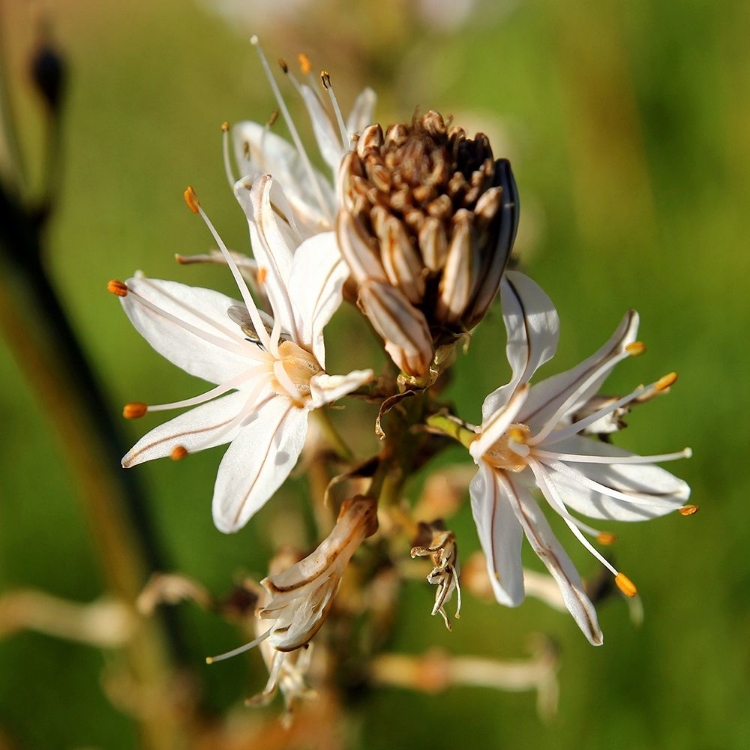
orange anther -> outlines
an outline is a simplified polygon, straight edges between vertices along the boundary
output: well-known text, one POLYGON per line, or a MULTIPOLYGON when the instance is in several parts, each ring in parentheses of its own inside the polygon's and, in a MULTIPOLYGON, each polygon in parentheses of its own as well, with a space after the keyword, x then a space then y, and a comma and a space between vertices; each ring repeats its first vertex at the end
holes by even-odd
POLYGON ((625 351, 632 356, 638 356, 642 354, 647 350, 644 343, 640 341, 635 341, 625 346, 625 351))
POLYGON ((615 576, 615 582, 617 586, 624 595, 630 598, 636 597, 637 591, 636 587, 630 579, 621 572, 615 576))
POLYGON ((107 290, 111 293, 117 295, 115 296, 123 297, 127 296, 128 292, 128 287, 124 282, 117 280, 110 280, 107 286, 107 290))
POLYGON ((171 451, 170 458, 174 461, 179 461, 183 459, 188 453, 187 449, 184 446, 178 445, 171 451))
POLYGON ((125 404, 123 408, 123 417, 127 419, 137 419, 142 417, 147 413, 148 407, 146 403, 140 402, 133 402, 125 404))
POLYGON ((688 504, 678 509, 678 512, 683 516, 690 516, 694 514, 699 511, 699 506, 691 504, 688 504))
POLYGON ((305 53, 300 53, 298 56, 298 60, 302 74, 305 75, 309 74, 312 66, 310 61, 308 57, 305 53))
POLYGON ((223 122, 221 126, 221 130, 224 132, 228 132, 228 131, 230 127, 229 123, 225 121, 226 122, 223 122))
POLYGON ((605 545, 610 545, 615 543, 617 539, 616 535, 612 533, 608 532, 600 532, 597 536, 597 540, 600 544, 605 545))
POLYGON ((184 198, 188 206, 192 212, 198 214, 200 205, 196 194, 192 186, 188 186, 184 192, 184 198))
POLYGON ((676 372, 673 372, 666 375, 659 379, 655 385, 656 390, 663 391, 667 389, 673 385, 677 381, 678 377, 676 372))
POLYGON ((267 279, 268 273, 268 269, 264 267, 260 267, 257 272, 257 281, 259 285, 263 285, 267 279))

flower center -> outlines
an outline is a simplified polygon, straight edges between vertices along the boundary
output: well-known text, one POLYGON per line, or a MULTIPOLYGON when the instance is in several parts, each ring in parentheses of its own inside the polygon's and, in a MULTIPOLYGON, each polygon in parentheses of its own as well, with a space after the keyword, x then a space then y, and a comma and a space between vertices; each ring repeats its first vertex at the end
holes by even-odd
POLYGON ((502 437, 484 454, 483 459, 495 468, 516 473, 523 471, 527 466, 527 458, 530 452, 530 448, 526 443, 531 434, 529 427, 524 424, 517 423, 511 425, 502 437))
POLYGON ((310 384, 311 378, 322 371, 322 369, 314 356, 309 352, 291 341, 283 341, 278 347, 279 359, 274 362, 274 378, 271 384, 277 393, 287 396, 300 406, 304 405, 311 392, 310 384))

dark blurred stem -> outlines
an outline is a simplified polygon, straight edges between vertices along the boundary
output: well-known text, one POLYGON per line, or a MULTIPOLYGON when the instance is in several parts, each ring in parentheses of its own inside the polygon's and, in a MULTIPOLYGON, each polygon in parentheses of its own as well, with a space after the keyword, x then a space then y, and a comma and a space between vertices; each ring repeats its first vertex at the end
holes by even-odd
MULTIPOLYGON (((17 203, 0 187, 0 278, 0 327, 34 394, 61 439, 61 447, 91 526, 109 590, 133 606, 150 572, 166 567, 146 511, 145 497, 133 474, 124 471, 118 462, 124 450, 109 412, 108 404, 44 268, 42 258, 42 228, 46 210, 33 211, 17 203)), ((169 695, 174 674, 170 664, 174 658, 180 659, 186 654, 174 621, 168 622, 175 612, 164 610, 164 619, 145 622, 127 648, 128 667, 144 694, 169 695)), ((170 748, 178 746, 178 721, 167 711, 154 711, 141 716, 144 748, 170 748)))

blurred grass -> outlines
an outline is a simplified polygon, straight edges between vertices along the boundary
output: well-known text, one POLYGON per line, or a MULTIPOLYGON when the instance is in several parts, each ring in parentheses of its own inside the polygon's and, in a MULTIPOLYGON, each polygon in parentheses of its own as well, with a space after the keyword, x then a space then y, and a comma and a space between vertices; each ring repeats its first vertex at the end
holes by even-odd
MULTIPOLYGON (((528 268, 560 308, 563 327, 560 354, 550 371, 572 365, 604 341, 629 306, 640 310, 648 355, 622 366, 610 386, 618 392, 674 369, 682 376, 672 394, 634 413, 621 443, 644 452, 694 447, 695 458, 672 467, 692 484, 700 514, 618 527, 617 562, 638 584, 647 613, 642 629, 632 628, 624 605, 616 600, 600 610, 607 645, 591 649, 570 620, 532 601, 513 611, 466 598, 464 615, 451 635, 429 613, 431 591, 410 582, 394 647, 417 653, 436 644, 451 651, 512 658, 523 654, 529 631, 550 632, 563 648, 560 715, 547 727, 536 718, 533 697, 466 689, 429 697, 382 690, 360 703, 366 748, 465 744, 468 732, 490 749, 510 746, 644 748, 745 748, 749 745, 750 629, 746 459, 748 392, 747 213, 750 196, 750 120, 747 4, 640 0, 630 3, 539 0, 520 4, 507 15, 447 37, 425 30, 398 42, 406 60, 377 58, 371 80, 356 80, 329 64, 344 98, 363 84, 380 88, 379 119, 408 118, 416 104, 451 114, 500 119, 509 148, 523 203, 539 208, 534 233, 522 217, 522 232, 538 237, 528 268)), ((78 330, 117 406, 127 400, 165 401, 194 393, 199 385, 158 357, 135 333, 104 286, 140 267, 151 276, 231 289, 223 269, 177 268, 172 254, 202 252, 209 244, 205 229, 182 205, 181 190, 190 183, 231 246, 246 248, 246 226, 226 187, 220 159, 220 122, 248 117, 264 120, 274 106, 245 37, 193 5, 177 2, 104 4, 75 0, 58 9, 55 28, 73 73, 66 122, 66 173, 49 245, 52 271, 78 330)), ((49 427, 12 359, 0 356, 0 413, 5 437, 0 460, 0 589, 32 585, 82 602, 98 596, 101 587, 87 527, 49 427)), ((0 727, 24 747, 133 747, 133 727, 103 699, 98 681, 108 658, 84 648, 25 633, 0 643, 0 727)), ((210 494, 219 450, 181 462, 139 466, 152 491, 152 512, 175 567, 221 593, 241 568, 261 576, 271 550, 269 516, 264 510, 243 533, 225 538, 210 523, 210 494)), ((235 704, 265 680, 258 658, 203 668, 201 657, 235 645, 237 631, 185 608, 189 639, 216 710, 235 704)), ((459 364, 452 392, 468 419, 477 418, 482 397, 506 376, 501 322, 497 313, 476 332, 468 357, 459 364)), ((323 29, 299 24, 292 49, 284 34, 263 37, 270 55, 294 55, 302 44, 317 64, 329 66, 325 51, 362 46, 356 69, 366 69, 378 27, 350 28, 340 41, 332 21, 323 29)), ((7 49, 19 81, 32 38, 24 8, 5 9, 7 49)), ((32 154, 40 138, 28 92, 16 83, 25 146, 32 154)), ((478 547, 467 508, 455 523, 463 555, 478 547)), ((354 337, 337 325, 331 340, 340 357, 354 337)), ((300 481, 283 493, 289 508, 304 507, 300 481)), ((595 570, 592 561, 569 543, 583 572, 595 570)), ((157 420, 124 427, 134 438, 157 420)))

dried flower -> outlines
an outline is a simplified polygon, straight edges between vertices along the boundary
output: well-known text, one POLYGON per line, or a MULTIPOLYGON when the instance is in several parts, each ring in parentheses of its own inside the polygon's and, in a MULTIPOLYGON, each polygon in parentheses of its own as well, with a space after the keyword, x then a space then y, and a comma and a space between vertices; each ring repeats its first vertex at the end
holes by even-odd
POLYGON ((419 543, 425 537, 425 544, 416 544, 411 550, 411 557, 431 557, 434 566, 427 578, 428 583, 437 585, 437 589, 434 607, 431 613, 434 617, 439 611, 447 628, 451 630, 451 625, 444 608, 446 604, 451 598, 455 590, 457 594, 457 600, 456 618, 460 618, 461 594, 459 582, 458 553, 455 534, 445 528, 443 523, 438 521, 431 524, 420 523, 419 543))
POLYGON ((487 137, 481 134, 470 140, 461 128, 447 124, 439 113, 431 111, 421 117, 415 116, 411 125, 391 125, 384 134, 379 124, 368 126, 357 139, 356 149, 347 155, 341 165, 338 187, 341 206, 336 225, 340 246, 358 286, 360 305, 384 340, 389 354, 406 375, 424 381, 434 363, 436 347, 453 344, 458 336, 477 325, 494 298, 512 248, 518 221, 518 196, 508 160, 495 160, 487 137))
MULTIPOLYGON (((336 249, 313 239, 292 251, 279 236, 259 254, 269 279, 265 286, 274 317, 259 311, 231 255, 190 189, 185 192, 188 205, 204 219, 230 266, 244 301, 239 302, 217 292, 138 276, 125 283, 111 284, 130 320, 155 349, 185 371, 218 385, 203 395, 164 405, 129 404, 123 412, 131 419, 152 411, 190 407, 196 408, 152 430, 131 449, 121 462, 127 468, 158 457, 183 458, 186 454, 230 442, 218 472, 213 499, 213 522, 224 532, 238 531, 281 485, 295 465, 304 444, 309 412, 345 395, 371 378, 371 371, 354 371, 345 376, 331 376, 326 373, 322 330, 341 301, 341 288, 347 272, 336 249)), ((261 187, 271 188, 270 178, 261 187)))
POLYGON ((615 576, 615 583, 626 596, 635 596, 635 586, 593 547, 583 534, 593 535, 602 545, 614 541, 614 535, 594 529, 571 514, 569 508, 593 518, 624 521, 646 520, 683 508, 689 496, 689 485, 653 464, 690 456, 689 449, 669 454, 642 457, 594 439, 582 437, 580 433, 613 412, 649 394, 667 389, 676 379, 674 373, 639 389, 582 418, 575 416, 590 399, 617 363, 645 349, 635 339, 639 316, 631 310, 609 341, 595 354, 575 368, 529 387, 529 381, 538 367, 553 357, 557 346, 559 324, 556 310, 544 292, 532 281, 519 273, 508 273, 502 285, 503 312, 508 336, 507 355, 513 371, 511 382, 489 395, 483 405, 483 427, 469 449, 479 469, 470 489, 472 508, 496 598, 507 606, 517 606, 525 598, 520 549, 523 533, 557 582, 569 610, 593 645, 603 643, 593 606, 584 591, 576 569, 555 536, 528 487, 535 486, 583 545, 615 576))
MULTIPOLYGON (((340 582, 349 561, 363 540, 377 531, 377 503, 370 497, 356 496, 343 504, 336 523, 330 534, 312 553, 283 572, 265 578, 261 583, 270 596, 270 600, 257 613, 258 619, 273 621, 272 625, 253 641, 225 654, 206 659, 210 663, 240 654, 265 641, 279 654, 289 654, 307 646, 322 625, 331 607, 340 582)), ((283 657, 274 657, 269 685, 280 676, 283 657)))

